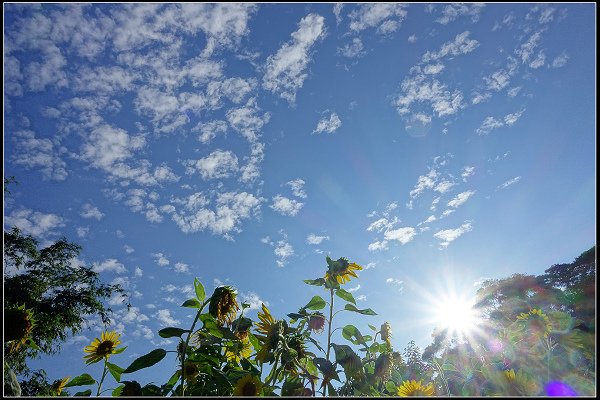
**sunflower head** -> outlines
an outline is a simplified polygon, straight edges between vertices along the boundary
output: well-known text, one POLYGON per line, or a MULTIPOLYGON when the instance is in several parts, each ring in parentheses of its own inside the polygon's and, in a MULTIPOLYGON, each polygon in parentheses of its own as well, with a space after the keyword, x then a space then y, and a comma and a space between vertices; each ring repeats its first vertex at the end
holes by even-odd
POLYGON ((316 312, 309 317, 308 325, 310 330, 314 332, 319 333, 323 331, 324 329, 325 324, 326 320, 324 315, 320 312, 316 312))
POLYGON ((183 368, 183 373, 184 377, 187 381, 191 381, 198 375, 199 371, 198 367, 196 363, 188 360, 185 361, 183 368))
POLYGON ((35 322, 32 310, 25 308, 24 304, 18 307, 9 308, 4 310, 4 341, 7 342, 12 341, 10 349, 11 352, 17 350, 22 345, 27 343, 35 326, 35 322))
POLYGON ((391 326, 389 322, 385 322, 385 323, 381 325, 380 331, 382 340, 384 340, 391 348, 391 343, 392 331, 391 326))
POLYGON ((259 396, 263 386, 259 378, 255 376, 251 375, 246 375, 237 382, 234 388, 233 396, 259 396))
POLYGON ((350 281, 351 277, 359 278, 355 271, 362 270, 361 266, 355 263, 351 263, 343 257, 333 262, 328 256, 326 259, 328 265, 328 269, 325 275, 325 281, 330 285, 334 286, 346 283, 350 281))
POLYGON ((226 349, 225 355, 228 361, 236 363, 240 363, 242 358, 248 359, 252 353, 252 346, 247 335, 246 334, 246 338, 234 343, 234 345, 226 349))
POLYGON ((128 397, 137 396, 142 396, 142 388, 140 384, 136 381, 125 381, 123 382, 124 386, 121 392, 120 396, 128 397))
POLYGON ((543 313, 542 309, 535 309, 535 308, 526 313, 521 313, 517 318, 517 322, 521 324, 535 337, 548 337, 548 334, 552 331, 552 326, 547 315, 543 313))
POLYGON ((397 387, 397 392, 398 396, 402 397, 417 396, 433 396, 434 390, 433 383, 429 383, 428 385, 424 386, 421 381, 409 380, 411 381, 403 381, 401 386, 397 387))
POLYGON ((376 359, 375 363, 374 372, 375 377, 380 379, 384 381, 388 380, 391 376, 393 365, 393 360, 392 355, 388 352, 379 354, 381 355, 376 359))
POLYGON ((53 392, 54 395, 60 396, 70 378, 70 376, 54 381, 51 388, 53 392))
POLYGON ((239 306, 236 299, 238 293, 230 286, 221 286, 216 288, 211 298, 209 305, 209 313, 214 316, 220 324, 226 323, 231 324, 234 319, 236 314, 239 309, 239 306))
POLYGON ((116 354, 117 350, 117 346, 121 343, 119 339, 120 335, 113 331, 109 332, 102 332, 101 338, 95 338, 89 346, 85 347, 84 352, 88 354, 83 358, 86 360, 86 364, 93 364, 103 359, 108 359, 111 354, 116 354))

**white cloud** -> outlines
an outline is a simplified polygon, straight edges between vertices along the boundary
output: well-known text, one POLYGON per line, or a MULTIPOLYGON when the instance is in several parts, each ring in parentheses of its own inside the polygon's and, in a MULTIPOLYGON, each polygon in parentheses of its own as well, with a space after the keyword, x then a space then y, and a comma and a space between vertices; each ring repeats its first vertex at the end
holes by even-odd
POLYGON ((76 229, 77 235, 78 237, 83 238, 89 233, 89 227, 77 227, 77 231, 76 229))
POLYGON ((147 340, 150 340, 154 338, 154 334, 153 330, 143 325, 139 325, 137 329, 133 332, 133 336, 137 338, 138 337, 142 337, 147 340))
POLYGON ((247 310, 260 310, 263 303, 267 306, 269 305, 269 302, 262 300, 259 295, 253 292, 240 292, 238 298, 239 303, 247 303, 251 306, 247 310))
POLYGON ((470 16, 472 21, 473 22, 477 22, 480 16, 481 10, 485 5, 481 3, 457 3, 446 5, 442 11, 442 15, 435 21, 441 24, 445 25, 453 21, 462 16, 470 16))
POLYGON ((308 235, 306 241, 307 243, 313 245, 317 245, 321 244, 324 240, 328 240, 331 238, 328 236, 318 236, 312 233, 308 235))
POLYGON ((455 229, 441 230, 433 235, 441 241, 440 246, 444 248, 448 247, 450 243, 458 238, 464 234, 472 230, 472 226, 470 222, 466 222, 458 228, 455 229))
POLYGON ((395 287, 401 292, 403 291, 403 281, 399 279, 393 278, 387 278, 386 281, 386 283, 395 287))
POLYGON ((541 39, 541 35, 542 31, 537 31, 532 34, 526 42, 522 43, 520 47, 514 51, 521 59, 522 63, 528 63, 532 54, 533 54, 535 50, 539 44, 541 39))
POLYGON ((376 263, 374 262, 370 262, 365 266, 365 270, 372 269, 370 268, 374 268, 376 267, 376 263))
POLYGON ((265 124, 269 122, 270 118, 270 113, 267 112, 260 116, 261 108, 258 106, 256 98, 250 98, 244 106, 228 110, 226 114, 227 119, 232 128, 238 132, 251 143, 256 142, 260 135, 260 131, 265 124))
POLYGON ((480 127, 476 129, 476 131, 479 135, 483 135, 487 134, 493 130, 498 128, 504 126, 504 124, 501 120, 497 120, 496 118, 490 116, 485 118, 480 127))
POLYGON ((159 322, 162 326, 175 326, 180 324, 180 321, 177 320, 172 317, 171 314, 170 310, 166 309, 161 309, 157 311, 157 313, 153 315, 159 322))
POLYGON ((417 41, 417 37, 414 33, 413 35, 410 35, 407 40, 408 40, 409 43, 415 43, 417 41))
POLYGON ((218 135, 222 135, 226 134, 227 130, 227 122, 219 120, 203 123, 202 122, 192 129, 193 132, 201 132, 197 140, 204 144, 209 144, 211 140, 215 138, 218 135))
POLYGON ((278 258, 276 262, 279 267, 283 267, 287 263, 287 259, 295 255, 294 249, 291 244, 284 239, 277 242, 277 244, 275 248, 274 253, 278 258))
POLYGON ((347 58, 359 58, 365 55, 364 46, 360 38, 353 38, 352 42, 346 44, 341 48, 338 47, 337 52, 343 56, 347 58))
POLYGON ((438 74, 443 71, 445 67, 444 65, 440 63, 435 63, 437 64, 429 64, 424 66, 423 69, 423 73, 427 75, 433 75, 438 74))
POLYGON ((305 204, 298 201, 284 197, 279 194, 272 198, 273 204, 269 207, 282 215, 289 216, 295 216, 305 204))
POLYGON ((470 31, 465 31, 456 36, 453 41, 449 41, 443 44, 437 52, 432 52, 430 51, 426 52, 422 58, 423 62, 427 62, 436 61, 448 56, 456 56, 469 53, 476 49, 479 45, 478 41, 474 39, 469 39, 470 31))
POLYGON ((234 152, 217 149, 205 157, 198 160, 188 160, 184 161, 184 165, 188 167, 187 172, 193 172, 197 170, 205 180, 227 178, 229 177, 238 170, 238 160, 234 152))
POLYGON ((135 269, 134 276, 137 277, 142 277, 143 275, 143 270, 138 266, 136 266, 135 269))
POLYGON ((465 203, 475 192, 476 191, 468 191, 460 193, 446 204, 450 207, 457 208, 461 205, 465 203))
POLYGON ((189 271, 189 265, 181 262, 177 262, 174 266, 175 272, 182 273, 188 273, 189 271))
POLYGON ((350 29, 355 32, 359 32, 366 29, 373 28, 377 28, 377 33, 382 34, 386 34, 394 32, 399 28, 407 13, 406 9, 407 5, 399 3, 372 3, 370 4, 362 4, 348 15, 350 19, 350 29))
POLYGON ((466 182, 467 178, 473 175, 474 173, 475 167, 471 166, 464 166, 462 170, 461 175, 463 179, 463 182, 466 182))
POLYGON ((54 229, 65 226, 64 219, 52 213, 47 214, 27 209, 22 209, 12 212, 9 216, 5 216, 4 222, 5 226, 16 226, 20 230, 22 234, 37 237, 43 237, 47 235, 55 234, 54 229))
POLYGON ((395 223, 399 222, 397 218, 391 221, 386 218, 381 218, 373 222, 367 227, 367 231, 373 231, 382 232, 383 230, 387 230, 391 229, 394 225, 395 223))
POLYGON ((457 210, 453 209, 448 209, 444 211, 441 216, 442 218, 447 216, 455 212, 457 210))
POLYGON ((329 117, 330 118, 324 117, 319 120, 317 127, 313 130, 313 134, 315 133, 319 134, 323 132, 332 133, 336 131, 342 124, 338 116, 335 112, 332 112, 329 117))
POLYGON ((342 17, 341 16, 341 12, 344 4, 342 3, 335 3, 333 7, 333 12, 335 16, 337 26, 341 21, 342 17))
POLYGON ((521 116, 525 110, 526 109, 522 109, 522 110, 511 114, 507 114, 504 118, 504 123, 505 121, 506 125, 511 126, 515 123, 517 122, 517 121, 521 116))
POLYGON ((490 75, 483 78, 486 85, 486 89, 495 91, 499 91, 506 87, 510 82, 510 76, 508 72, 504 70, 500 70, 495 72, 490 75))
POLYGON ((510 89, 507 91, 507 95, 512 98, 516 97, 522 88, 522 86, 517 86, 519 87, 514 87, 510 89))
POLYGON ((124 249, 126 253, 130 254, 134 252, 135 251, 132 247, 128 245, 124 245, 124 249))
POLYGON ((506 181, 502 184, 497 187, 496 190, 496 191, 504 189, 507 187, 519 182, 521 178, 521 176, 518 176, 506 181))
POLYGON ((364 295, 360 295, 356 297, 356 300, 359 301, 365 301, 367 300, 367 296, 363 294, 364 295))
POLYGON ((476 92, 473 93, 472 104, 478 104, 483 102, 486 101, 491 98, 491 93, 487 92, 482 93, 476 92))
POLYGON ((375 252, 373 251, 387 250, 388 248, 387 244, 388 242, 384 240, 382 241, 376 241, 368 245, 368 250, 375 252))
POLYGON ((423 222, 422 224, 426 224, 434 221, 438 219, 434 216, 436 215, 432 215, 430 216, 424 221, 423 222))
POLYGON ((357 286, 353 288, 349 288, 348 291, 349 292, 355 292, 360 289, 361 285, 359 283, 357 286))
POLYGON ((545 55, 543 50, 541 50, 538 54, 536 58, 529 64, 530 68, 536 69, 543 66, 545 63, 546 56, 545 55))
POLYGON ((439 81, 423 74, 419 74, 414 76, 410 76, 404 79, 401 85, 402 93, 396 97, 394 104, 399 114, 404 115, 408 114, 412 111, 411 107, 416 103, 426 103, 438 117, 448 116, 456 113, 464 106, 463 101, 463 95, 461 91, 457 89, 451 92, 446 85, 439 81))
POLYGON ((432 189, 435 185, 438 175, 437 171, 435 169, 431 169, 427 175, 422 175, 418 177, 418 181, 414 188, 409 193, 411 198, 414 198, 418 196, 422 193, 427 189, 432 189))
POLYGON ((293 195, 297 197, 303 198, 307 197, 306 193, 304 190, 305 181, 299 178, 296 179, 288 182, 285 184, 291 187, 293 195))
POLYGON ((98 220, 98 221, 103 218, 105 214, 102 213, 98 208, 86 203, 86 204, 83 205, 82 210, 80 214, 83 218, 94 218, 98 220))
POLYGON ((57 145, 48 138, 36 138, 35 132, 28 130, 15 131, 13 139, 16 143, 14 154, 10 157, 13 162, 27 169, 39 169, 42 174, 43 178, 56 181, 64 181, 68 175, 65 162, 61 159, 57 145))
POLYGON ((552 68, 559 68, 565 66, 569 58, 569 56, 565 53, 564 52, 558 56, 553 60, 551 64, 552 68))
POLYGON ((298 30, 292 33, 292 39, 281 47, 275 55, 271 55, 267 59, 265 68, 266 72, 263 78, 263 88, 272 92, 287 100, 289 104, 295 103, 296 95, 297 90, 301 88, 308 75, 305 71, 311 58, 310 50, 315 43, 325 35, 325 26, 323 17, 314 13, 306 16, 300 21, 298 30))
POLYGON ((152 253, 152 255, 155 259, 155 262, 160 266, 165 266, 170 264, 170 261, 163 255, 165 254, 158 252, 160 253, 152 253))
POLYGON ((403 227, 398 229, 390 230, 386 231, 384 235, 385 241, 393 240, 397 240, 399 242, 403 245, 409 242, 413 239, 416 234, 415 228, 410 227, 403 227))
POLYGON ((452 182, 449 181, 444 179, 435 186, 433 190, 443 194, 450 190, 452 187, 456 185, 456 183, 452 182))
POLYGON ((118 274, 124 273, 127 271, 123 264, 114 259, 110 258, 100 263, 96 262, 93 263, 92 268, 93 271, 99 273, 106 271, 113 271, 118 274))

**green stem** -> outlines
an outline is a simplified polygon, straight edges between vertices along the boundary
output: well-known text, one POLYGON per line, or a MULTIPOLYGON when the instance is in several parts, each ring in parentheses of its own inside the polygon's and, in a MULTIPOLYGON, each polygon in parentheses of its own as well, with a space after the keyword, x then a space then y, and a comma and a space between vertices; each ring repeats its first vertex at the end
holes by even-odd
MULTIPOLYGON (((331 332, 333 314, 334 300, 334 289, 330 287, 330 310, 328 324, 328 338, 326 357, 329 362, 330 355, 331 345, 331 340, 332 330, 331 332)), ((328 396, 327 395, 327 385, 325 385, 324 388, 324 397, 328 396)))
POLYGON ((210 297, 202 304, 196 315, 189 332, 182 350, 181 363, 181 396, 184 396, 185 388, 185 380, 184 371, 185 373, 184 367, 186 354, 188 345, 195 326, 199 318, 204 307, 210 302, 210 297))
POLYGON ((106 376, 108 371, 107 366, 107 358, 105 358, 104 361, 104 368, 103 372, 102 377, 99 383, 97 392, 96 397, 98 397, 100 396, 102 384, 106 376))

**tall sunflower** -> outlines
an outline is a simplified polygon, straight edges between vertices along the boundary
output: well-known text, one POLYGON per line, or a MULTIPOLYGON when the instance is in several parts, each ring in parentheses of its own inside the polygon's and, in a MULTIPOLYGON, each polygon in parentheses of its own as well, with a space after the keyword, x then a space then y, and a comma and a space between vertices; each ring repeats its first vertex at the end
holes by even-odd
POLYGON ((359 278, 355 271, 364 269, 359 265, 355 263, 351 263, 343 257, 335 261, 333 261, 327 256, 328 269, 325 275, 324 279, 328 282, 336 282, 341 285, 350 281, 352 277, 359 278))
POLYGON ((89 346, 85 347, 84 352, 89 354, 84 357, 86 364, 93 364, 103 359, 108 359, 111 354, 117 354, 117 346, 121 343, 119 339, 120 335, 113 331, 109 332, 102 332, 101 338, 95 338, 89 346))
POLYGON ((221 286, 216 288, 211 298, 209 305, 209 313, 214 316, 221 325, 225 323, 231 324, 233 321, 239 308, 236 298, 237 294, 236 290, 230 286, 221 286))
POLYGON ((22 345, 26 344, 30 339, 30 337, 35 326, 35 321, 32 310, 25 308, 24 304, 18 307, 6 309, 4 311, 4 342, 12 342, 9 349, 9 352, 15 351, 22 345))
POLYGON ((242 358, 248 359, 252 353, 252 346, 249 340, 248 336, 245 337, 231 347, 228 347, 225 353, 225 355, 228 361, 232 361, 239 364, 242 358))
POLYGON ((259 378, 255 376, 249 374, 240 379, 236 384, 233 392, 233 396, 258 396, 260 393, 263 385, 259 378))
POLYGON ((552 326, 547 315, 543 313, 542 309, 535 309, 535 308, 526 313, 521 313, 517 318, 517 322, 529 331, 535 337, 539 336, 548 337, 548 336, 552 329, 552 326))
POLYGON ((434 390, 433 383, 424 386, 421 381, 409 380, 411 381, 403 381, 401 386, 397 387, 397 392, 398 396, 402 397, 423 396, 433 396, 434 390))
POLYGON ((280 334, 284 332, 285 328, 283 324, 285 321, 277 321, 273 318, 268 309, 263 302, 262 307, 262 312, 257 313, 260 322, 256 323, 257 332, 259 333, 256 336, 262 344, 262 348, 257 355, 257 360, 262 362, 270 351, 275 349, 279 342, 280 334))
POLYGON ((55 395, 60 396, 70 378, 70 376, 68 376, 64 378, 59 380, 54 381, 52 385, 52 390, 55 395))

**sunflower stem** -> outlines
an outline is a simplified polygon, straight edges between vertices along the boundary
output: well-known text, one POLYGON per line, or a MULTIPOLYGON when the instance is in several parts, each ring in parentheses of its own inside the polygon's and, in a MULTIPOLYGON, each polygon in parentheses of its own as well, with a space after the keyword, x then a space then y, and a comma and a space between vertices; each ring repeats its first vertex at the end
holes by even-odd
POLYGON ((184 367, 185 363, 185 358, 189 341, 193 332, 195 326, 205 306, 209 303, 211 298, 209 298, 202 304, 196 315, 189 332, 182 350, 181 363, 181 396, 184 396, 185 390, 185 371, 184 367))
POLYGON ((101 393, 101 388, 104 380, 106 376, 108 371, 107 366, 107 358, 105 358, 104 361, 104 368, 103 372, 102 377, 98 385, 98 387, 96 397, 99 397, 101 393))
MULTIPOLYGON (((327 347, 326 358, 329 362, 330 354, 332 329, 331 331, 333 314, 334 300, 334 289, 330 287, 330 310, 328 324, 328 340, 327 347)), ((324 395, 326 398, 327 394, 327 386, 325 386, 324 389, 324 395)))

